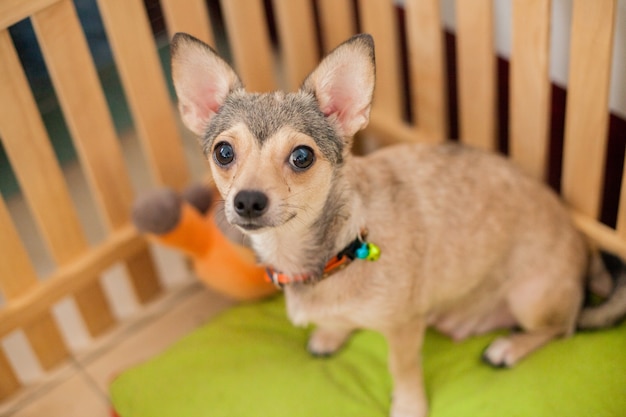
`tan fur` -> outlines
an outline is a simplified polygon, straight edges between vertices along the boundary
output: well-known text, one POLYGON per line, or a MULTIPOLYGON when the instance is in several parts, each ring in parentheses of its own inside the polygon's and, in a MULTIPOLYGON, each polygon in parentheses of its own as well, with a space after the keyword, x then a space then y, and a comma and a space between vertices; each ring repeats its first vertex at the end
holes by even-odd
MULTIPOLYGON (((522 174, 504 158, 457 145, 402 145, 385 148, 365 157, 352 156, 349 151, 353 134, 367 123, 374 75, 372 40, 361 36, 345 43, 327 57, 303 84, 302 96, 313 93, 323 114, 344 143, 341 161, 332 162, 332 153, 324 149, 332 144, 290 125, 271 130, 262 140, 250 132, 258 128, 239 122, 228 103, 218 124, 228 127, 213 136, 210 118, 204 144, 217 186, 225 201, 227 219, 247 233, 261 261, 288 275, 318 274, 320 261, 324 262, 347 245, 364 228, 369 231, 368 239, 381 247, 382 254, 378 262, 356 261, 327 279, 311 284, 294 283, 285 287, 288 314, 294 325, 316 324, 308 348, 316 354, 329 354, 341 347, 353 330, 367 328, 381 332, 389 340, 389 366, 394 382, 391 416, 426 416, 427 410, 419 353, 425 329, 430 325, 458 340, 498 328, 520 326, 524 331, 496 340, 485 352, 486 359, 494 365, 511 366, 553 338, 573 333, 581 305, 588 257, 586 246, 557 197, 544 186, 522 174), (265 214, 253 219, 238 215, 233 202, 239 192, 249 190, 261 192, 270 199, 265 214), (312 148, 317 160, 306 171, 296 172, 288 163, 291 154, 300 144, 312 148), (231 144, 236 156, 227 167, 218 166, 212 154, 221 142, 231 144), (253 222, 259 229, 247 229, 246 222, 253 222)), ((286 97, 279 95, 265 98, 279 109, 286 97)))

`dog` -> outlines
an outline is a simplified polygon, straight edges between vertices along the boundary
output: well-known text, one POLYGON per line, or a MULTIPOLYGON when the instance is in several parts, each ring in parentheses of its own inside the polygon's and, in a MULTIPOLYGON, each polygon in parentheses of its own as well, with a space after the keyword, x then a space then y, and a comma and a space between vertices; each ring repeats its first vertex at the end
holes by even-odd
POLYGON ((425 416, 428 412, 419 353, 427 326, 432 326, 456 340, 497 329, 519 327, 519 331, 496 339, 484 352, 484 360, 495 366, 510 367, 554 338, 571 335, 575 330, 589 279, 605 289, 611 285, 605 268, 572 223, 568 211, 550 189, 524 175, 503 157, 454 144, 409 144, 386 147, 362 158, 350 154, 354 135, 368 124, 375 81, 374 43, 370 35, 356 35, 329 53, 296 92, 247 93, 235 72, 209 46, 187 34, 176 34, 172 41, 172 73, 182 121, 199 139, 223 201, 226 219, 248 237, 260 261, 268 267, 268 277, 284 289, 288 316, 296 326, 316 325, 307 345, 313 355, 329 355, 338 350, 355 330, 365 328, 383 333, 389 345, 389 369, 394 382, 391 417, 425 416))

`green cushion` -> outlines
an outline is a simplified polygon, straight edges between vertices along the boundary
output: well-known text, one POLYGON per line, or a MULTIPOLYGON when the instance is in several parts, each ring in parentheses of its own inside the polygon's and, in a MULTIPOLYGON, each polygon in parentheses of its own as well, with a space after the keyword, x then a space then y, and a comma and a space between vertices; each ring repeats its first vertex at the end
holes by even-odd
MULTIPOLYGON (((381 335, 367 331, 358 332, 343 350, 331 358, 313 358, 306 352, 305 345, 310 329, 295 328, 287 321, 283 298, 279 296, 265 301, 234 307, 184 338, 158 357, 124 372, 112 384, 110 390, 112 403, 120 417, 282 417, 317 417, 326 416, 383 417, 389 414, 391 381, 387 371, 386 344, 381 335)), ((462 343, 455 343, 433 331, 428 332, 423 350, 426 386, 432 417, 456 416, 504 416, 561 417, 566 416, 623 417, 626 413, 626 324, 603 331, 577 334, 569 339, 556 341, 537 352, 513 369, 492 369, 480 361, 481 352, 497 334, 473 338, 462 343)))

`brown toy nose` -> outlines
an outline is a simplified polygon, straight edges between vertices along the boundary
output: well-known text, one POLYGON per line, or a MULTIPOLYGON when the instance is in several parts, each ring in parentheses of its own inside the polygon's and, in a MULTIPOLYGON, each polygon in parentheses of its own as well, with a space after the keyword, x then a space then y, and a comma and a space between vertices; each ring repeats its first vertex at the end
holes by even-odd
POLYGON ((234 199, 234 207, 237 214, 242 217, 249 218, 257 218, 261 216, 266 212, 269 202, 268 198, 264 193, 257 191, 244 190, 237 193, 234 199))

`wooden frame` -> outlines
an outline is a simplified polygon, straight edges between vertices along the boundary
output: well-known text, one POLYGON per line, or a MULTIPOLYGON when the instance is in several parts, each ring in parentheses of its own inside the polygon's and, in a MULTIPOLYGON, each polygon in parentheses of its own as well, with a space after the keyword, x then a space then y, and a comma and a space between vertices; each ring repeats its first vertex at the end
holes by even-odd
MULTIPOLYGON (((48 370, 65 360, 70 352, 49 309, 63 297, 73 297, 92 335, 100 335, 116 323, 98 277, 109 267, 120 262, 125 267, 138 299, 145 304, 163 292, 146 242, 129 223, 129 211, 134 192, 101 85, 71 0, 6 0, 0 3, 0 138, 56 269, 44 280, 37 275, 2 198, 0 208, 0 291, 7 303, 0 309, 0 338, 18 329, 24 332, 43 368, 48 370), (77 152, 105 228, 106 238, 94 246, 87 242, 67 186, 7 28, 25 17, 32 21, 77 152)), ((220 4, 225 33, 215 34, 204 0, 161 0, 168 33, 185 30, 212 44, 216 36, 225 37, 236 69, 252 91, 268 91, 281 86, 294 90, 322 55, 359 29, 375 34, 378 83, 369 131, 383 144, 406 141, 441 141, 447 139, 449 122, 446 53, 438 0, 407 0, 402 11, 390 0, 272 0, 222 0, 220 4), (411 109, 413 124, 403 120, 407 106, 411 109), (275 28, 268 21, 268 3, 274 18, 275 28)), ((586 235, 597 244, 626 257, 626 196, 620 201, 617 231, 597 221, 604 176, 611 60, 616 0, 574 0, 562 189, 576 221, 586 235)), ((98 4, 114 54, 116 64, 154 183, 179 189, 191 181, 173 108, 145 10, 140 0, 98 0, 98 4)), ((513 0, 509 147, 512 159, 532 175, 545 180, 548 154, 550 114, 549 44, 551 0, 513 0)), ((497 149, 497 80, 494 45, 493 0, 457 0, 456 5, 460 140, 470 145, 490 149, 497 149)), ((0 349, 0 400, 9 396, 21 387, 10 362, 0 349)))

